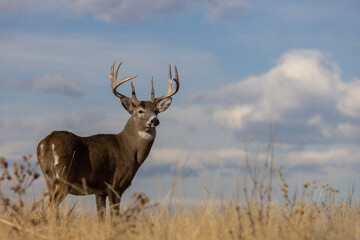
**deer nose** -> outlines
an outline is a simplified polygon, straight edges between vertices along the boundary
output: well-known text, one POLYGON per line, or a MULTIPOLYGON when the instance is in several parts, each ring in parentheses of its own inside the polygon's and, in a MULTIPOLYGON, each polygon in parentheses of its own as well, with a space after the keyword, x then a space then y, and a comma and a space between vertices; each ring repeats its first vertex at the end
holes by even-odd
POLYGON ((158 118, 154 117, 156 118, 154 118, 151 120, 151 124, 153 124, 155 126, 159 125, 160 122, 159 122, 158 118))

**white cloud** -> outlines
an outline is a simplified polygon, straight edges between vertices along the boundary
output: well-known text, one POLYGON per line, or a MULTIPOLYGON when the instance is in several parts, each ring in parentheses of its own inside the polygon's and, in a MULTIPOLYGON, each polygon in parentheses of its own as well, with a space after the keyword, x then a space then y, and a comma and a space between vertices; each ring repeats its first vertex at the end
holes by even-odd
POLYGON ((25 80, 20 83, 19 88, 22 89, 32 90, 41 92, 52 93, 56 93, 64 95, 77 96, 81 96, 83 92, 82 88, 78 82, 72 78, 56 74, 48 74, 36 79, 25 80))
POLYGON ((263 74, 250 77, 225 87, 217 92, 209 93, 199 93, 192 98, 193 102, 201 102, 210 104, 213 109, 213 119, 221 126, 229 129, 236 130, 240 133, 248 133, 257 132, 258 127, 272 121, 279 124, 279 133, 283 130, 285 135, 281 136, 281 140, 290 139, 297 143, 308 144, 321 142, 326 143, 331 142, 335 143, 353 140, 347 132, 349 127, 337 127, 345 122, 352 124, 352 128, 359 127, 360 107, 360 81, 345 82, 341 77, 341 71, 329 54, 316 50, 308 50, 300 49, 289 51, 282 55, 275 63, 276 65, 263 74))
POLYGON ((331 166, 341 166, 347 164, 353 164, 358 162, 358 157, 359 152, 355 152, 344 148, 335 148, 324 151, 319 151, 311 150, 299 151, 291 152, 287 155, 285 164, 292 167, 297 166, 299 167, 308 165, 331 166))
POLYGON ((323 120, 322 121, 322 116, 318 114, 317 115, 309 119, 307 123, 309 125, 321 125, 323 120))
POLYGON ((248 8, 248 4, 243 0, 202 0, 198 1, 184 0, 157 0, 153 1, 141 0, 126 1, 106 0, 98 1, 100 0, 78 0, 70 7, 79 13, 90 13, 94 14, 95 18, 102 21, 111 22, 127 22, 144 19, 153 16, 158 17, 167 16, 193 10, 197 8, 203 9, 207 18, 213 20, 235 18, 241 16, 244 10, 248 8))
POLYGON ((331 135, 332 129, 327 124, 323 122, 323 119, 321 115, 319 114, 316 115, 310 118, 307 122, 307 124, 311 126, 315 126, 319 128, 321 132, 321 134, 325 137, 332 137, 332 133, 331 135))
POLYGON ((153 149, 150 154, 150 156, 154 161, 155 164, 170 164, 174 163, 178 160, 181 160, 186 159, 186 158, 188 154, 189 153, 182 149, 174 149, 160 148, 156 148, 158 149, 153 149))
POLYGON ((202 9, 206 17, 211 20, 219 20, 223 19, 236 18, 242 15, 244 11, 248 9, 248 3, 244 0, 201 0, 197 1, 185 0, 156 0, 152 1, 142 0, 134 0, 130 1, 120 0, 79 0, 71 1, 67 0, 63 1, 45 0, 34 0, 30 2, 25 0, 16 0, 12 1, 4 0, 0 0, 0 12, 14 12, 18 13, 29 12, 37 12, 58 9, 69 12, 75 12, 78 14, 85 14, 90 13, 94 15, 95 19, 107 22, 118 22, 125 23, 145 19, 151 17, 163 17, 195 10, 202 9))
POLYGON ((153 148, 149 155, 150 159, 151 165, 161 165, 165 164, 174 165, 177 161, 181 163, 186 161, 186 166, 191 168, 198 169, 202 167, 201 164, 207 167, 218 167, 221 162, 226 166, 233 165, 239 166, 243 165, 243 161, 245 154, 243 150, 236 148, 221 148, 219 145, 219 149, 211 150, 186 150, 178 148, 153 148))
POLYGON ((233 129, 242 129, 244 126, 246 122, 246 117, 248 116, 254 111, 253 106, 246 105, 240 106, 241 105, 237 105, 230 109, 221 109, 214 111, 214 115, 213 116, 214 120, 220 124, 220 125, 233 129))
POLYGON ((98 20, 109 22, 130 22, 136 20, 143 19, 153 15, 154 16, 164 16, 176 13, 185 9, 186 7, 186 1, 182 1, 170 0, 171 1, 163 0, 150 1, 142 0, 125 1, 105 0, 77 0, 69 7, 81 14, 86 13, 90 13, 94 14, 95 18, 98 20))
POLYGON ((249 6, 247 2, 243 0, 207 0, 209 1, 204 1, 204 3, 206 11, 205 13, 208 19, 213 20, 224 19, 228 19, 235 18, 241 16, 243 12, 249 8, 249 6))
POLYGON ((360 79, 357 79, 352 82, 348 83, 344 83, 344 86, 342 86, 344 93, 343 97, 339 99, 339 100, 336 106, 341 112, 347 116, 355 118, 359 118, 360 116, 360 79))

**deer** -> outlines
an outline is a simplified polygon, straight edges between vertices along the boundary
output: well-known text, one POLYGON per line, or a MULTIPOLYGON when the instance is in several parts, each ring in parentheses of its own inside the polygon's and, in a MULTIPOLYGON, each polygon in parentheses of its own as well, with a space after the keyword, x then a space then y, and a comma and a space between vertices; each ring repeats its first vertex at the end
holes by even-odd
POLYGON ((49 197, 46 202, 46 206, 53 206, 57 209, 59 205, 69 194, 81 196, 95 194, 97 214, 102 219, 106 210, 106 197, 108 197, 111 216, 118 215, 122 194, 130 185, 138 170, 149 154, 156 136, 156 128, 159 124, 158 114, 165 111, 170 105, 172 101, 172 96, 178 92, 179 88, 178 72, 175 65, 175 77, 172 79, 171 68, 169 64, 168 83, 168 91, 163 95, 155 99, 153 80, 151 76, 151 101, 139 101, 136 96, 135 89, 131 80, 132 98, 128 97, 117 91, 118 86, 138 76, 136 75, 130 76, 117 81, 118 72, 122 63, 121 61, 114 72, 115 60, 109 74, 113 94, 120 99, 122 105, 131 115, 121 132, 117 134, 99 134, 85 137, 81 137, 67 131, 54 131, 39 143, 37 149, 37 158, 46 183, 49 197), (174 80, 175 86, 171 87, 174 80))

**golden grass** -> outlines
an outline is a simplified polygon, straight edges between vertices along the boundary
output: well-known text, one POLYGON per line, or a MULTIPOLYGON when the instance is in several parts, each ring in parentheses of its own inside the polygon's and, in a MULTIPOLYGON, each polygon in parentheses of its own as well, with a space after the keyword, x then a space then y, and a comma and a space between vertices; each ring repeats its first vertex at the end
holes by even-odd
POLYGON ((89 216, 79 211, 68 216, 63 210, 58 218, 50 213, 43 213, 39 210, 24 215, 22 220, 6 214, 1 214, 0 221, 0 239, 89 239, 105 240, 118 239, 360 239, 360 213, 358 207, 345 206, 341 204, 331 206, 311 206, 298 202, 296 207, 290 208, 270 206, 269 215, 265 215, 267 210, 254 206, 250 209, 238 203, 230 202, 228 203, 210 204, 192 207, 176 206, 171 209, 161 206, 151 208, 143 210, 134 219, 128 219, 121 217, 112 220, 108 216, 104 221, 100 221, 94 216, 89 216))

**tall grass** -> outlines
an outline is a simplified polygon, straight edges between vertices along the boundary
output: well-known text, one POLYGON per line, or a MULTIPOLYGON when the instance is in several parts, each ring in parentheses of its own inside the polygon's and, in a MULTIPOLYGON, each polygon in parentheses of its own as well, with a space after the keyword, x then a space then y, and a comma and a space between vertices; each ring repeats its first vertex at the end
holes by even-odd
POLYGON ((0 215, 0 239, 70 239, 75 240, 156 239, 282 239, 286 240, 297 239, 360 239, 360 212, 359 203, 352 203, 352 191, 342 200, 337 199, 338 191, 327 184, 323 181, 318 183, 314 181, 290 189, 282 173, 282 167, 274 167, 273 141, 272 136, 264 159, 256 159, 250 162, 247 151, 251 138, 245 146, 245 166, 239 177, 243 179, 234 193, 237 197, 227 200, 217 200, 212 197, 203 199, 201 204, 181 204, 173 199, 172 193, 177 181, 181 180, 182 176, 178 171, 174 179, 173 187, 168 196, 157 203, 153 203, 143 194, 134 194, 132 202, 122 207, 120 216, 112 219, 107 215, 103 221, 98 220, 95 213, 90 215, 83 206, 61 206, 58 214, 44 208, 43 198, 30 204, 23 204, 27 189, 38 176, 28 160, 24 158, 23 166, 18 164, 11 169, 5 159, 0 158, 0 193, 2 208, 0 215), (6 186, 10 187, 8 192, 3 190, 6 186), (5 196, 10 191, 11 197, 5 196))

